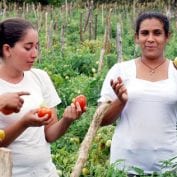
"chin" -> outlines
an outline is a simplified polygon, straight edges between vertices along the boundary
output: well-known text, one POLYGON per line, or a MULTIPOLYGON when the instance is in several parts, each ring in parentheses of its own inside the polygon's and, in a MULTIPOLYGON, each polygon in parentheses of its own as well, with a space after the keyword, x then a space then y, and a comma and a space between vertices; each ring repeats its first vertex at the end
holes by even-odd
POLYGON ((146 54, 144 55, 145 57, 150 59, 154 59, 160 57, 156 54, 152 53, 150 54, 146 54))
POLYGON ((147 58, 152 59, 152 60, 157 58, 157 56, 147 56, 147 58))
POLYGON ((25 70, 23 71, 28 71, 33 67, 27 67, 23 69, 25 70))

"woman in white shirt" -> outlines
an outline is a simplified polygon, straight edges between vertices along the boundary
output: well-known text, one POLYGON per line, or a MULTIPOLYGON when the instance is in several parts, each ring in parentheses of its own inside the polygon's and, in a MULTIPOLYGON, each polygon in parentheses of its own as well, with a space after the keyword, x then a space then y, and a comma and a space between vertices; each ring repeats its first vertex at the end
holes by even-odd
POLYGON ((136 22, 135 37, 135 42, 141 47, 141 56, 135 59, 115 64, 108 72, 102 87, 100 100, 99 98, 98 102, 101 103, 112 101, 102 121, 102 125, 107 125, 117 121, 115 130, 112 141, 111 150, 111 163, 114 163, 119 160, 124 160, 116 167, 121 170, 125 169, 130 176, 137 174, 132 167, 136 167, 144 170, 145 174, 151 174, 154 172, 162 173, 168 169, 161 169, 161 162, 177 156, 177 132, 176 128, 177 120, 177 71, 170 60, 165 57, 164 50, 170 36, 169 27, 169 22, 166 16, 160 13, 152 12, 145 12, 138 17, 136 22))
POLYGON ((37 30, 33 27, 31 23, 21 18, 12 18, 4 20, 0 24, 0 56, 2 60, 0 66, 0 94, 4 94, 5 92, 12 93, 16 92, 17 94, 18 105, 15 110, 8 107, 5 111, 12 111, 7 114, 3 111, 0 114, 0 129, 3 129, 5 133, 5 139, 0 144, 0 146, 6 146, 12 150, 13 166, 12 173, 12 177, 57 177, 56 168, 52 162, 50 148, 50 143, 56 140, 64 134, 73 121, 79 118, 83 112, 82 111, 78 103, 76 105, 72 104, 66 108, 61 119, 58 120, 55 106, 61 102, 59 97, 50 78, 46 72, 32 67, 38 55, 38 47, 39 43, 37 30), (52 114, 50 118, 46 115, 39 118, 37 115, 38 107, 43 103, 52 110, 52 114))

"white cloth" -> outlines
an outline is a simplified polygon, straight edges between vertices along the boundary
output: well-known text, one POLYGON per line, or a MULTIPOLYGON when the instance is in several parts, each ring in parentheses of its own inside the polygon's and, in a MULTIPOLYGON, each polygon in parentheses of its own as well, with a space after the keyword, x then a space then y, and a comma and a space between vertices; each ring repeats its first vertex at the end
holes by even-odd
MULTIPOLYGON (((31 127, 26 129, 9 147, 12 151, 13 165, 13 173, 12 177, 57 177, 57 174, 55 166, 52 162, 50 150, 50 144, 46 142, 45 137, 44 130, 44 126, 40 127, 31 127)), ((15 113, 5 116, 0 112, 0 128, 4 128, 22 118, 24 114, 30 110, 35 108, 39 108, 43 104, 49 107, 54 107, 61 102, 61 101, 57 93, 51 80, 46 72, 39 69, 34 68, 29 71, 25 71, 23 80, 17 84, 13 84, 0 79, 0 94, 7 92, 26 91, 30 92, 30 95, 23 96, 24 102, 22 109, 19 113, 15 113)))
POLYGON ((176 128, 177 122, 177 72, 170 61, 168 72, 168 79, 155 82, 152 82, 136 78, 136 66, 134 60, 130 60, 122 63, 116 64, 111 68, 106 77, 101 92, 101 96, 98 102, 102 102, 110 100, 112 101, 116 99, 116 97, 110 85, 110 79, 115 79, 119 76, 121 76, 126 86, 128 93, 128 101, 121 114, 120 118, 118 119, 112 141, 111 150, 111 164, 118 160, 122 160, 125 162, 117 167, 121 169, 124 168, 133 174, 131 167, 134 166, 143 169, 147 173, 151 173, 154 171, 161 171, 160 162, 177 156, 177 132, 176 128))

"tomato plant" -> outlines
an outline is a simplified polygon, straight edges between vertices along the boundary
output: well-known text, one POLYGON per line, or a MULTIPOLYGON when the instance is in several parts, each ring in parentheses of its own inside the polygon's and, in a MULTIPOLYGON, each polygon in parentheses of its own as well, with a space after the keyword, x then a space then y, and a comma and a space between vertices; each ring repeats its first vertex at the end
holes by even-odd
POLYGON ((83 112, 86 111, 87 101, 86 97, 83 95, 77 95, 79 96, 75 97, 73 101, 76 106, 77 101, 78 102, 83 112))
POLYGON ((48 117, 49 118, 50 118, 52 114, 52 112, 50 108, 46 107, 40 107, 37 112, 38 116, 38 117, 42 117, 46 115, 47 113, 48 117))

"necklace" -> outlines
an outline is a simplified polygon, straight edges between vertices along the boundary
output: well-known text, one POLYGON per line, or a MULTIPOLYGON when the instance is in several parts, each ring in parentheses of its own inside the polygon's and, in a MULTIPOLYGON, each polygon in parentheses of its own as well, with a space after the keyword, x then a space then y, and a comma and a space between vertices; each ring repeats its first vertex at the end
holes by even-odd
POLYGON ((149 71, 151 75, 155 73, 157 68, 158 68, 166 62, 166 60, 164 60, 158 65, 154 67, 152 67, 145 63, 142 59, 142 57, 140 60, 142 64, 143 64, 148 68, 151 70, 149 71))

